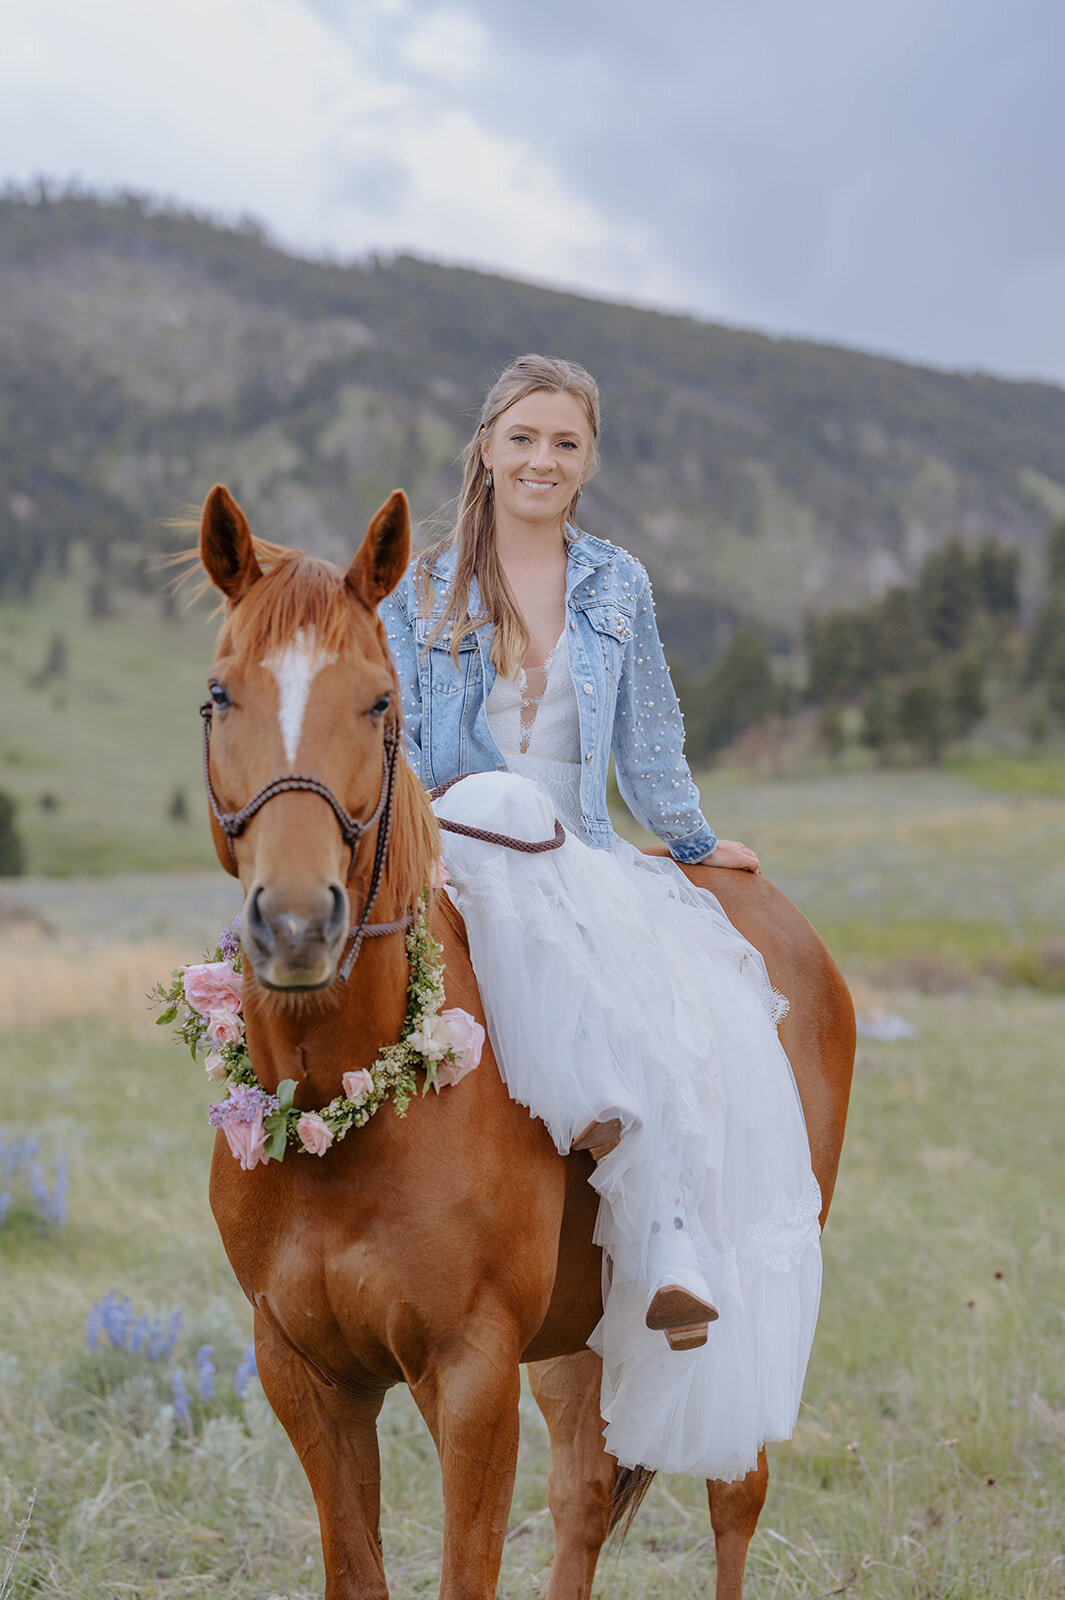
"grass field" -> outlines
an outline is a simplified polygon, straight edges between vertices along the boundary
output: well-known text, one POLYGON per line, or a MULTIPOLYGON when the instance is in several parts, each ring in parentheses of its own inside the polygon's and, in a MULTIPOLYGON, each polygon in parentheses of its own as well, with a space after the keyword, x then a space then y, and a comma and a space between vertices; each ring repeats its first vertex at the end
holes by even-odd
MULTIPOLYGON (((214 863, 199 796, 198 704, 211 632, 199 621, 165 622, 149 598, 125 600, 122 618, 85 625, 77 577, 45 605, 2 609, 0 787, 18 796, 33 876, 0 888, 0 1600, 46 1595, 68 1600, 318 1597, 323 1587, 316 1523, 304 1477, 254 1381, 241 1399, 235 1381, 251 1327, 206 1209, 209 1131, 202 1074, 152 1026, 143 998, 152 981, 201 951, 235 907, 234 887, 214 863), (88 1312, 111 1292, 149 1319, 185 1318, 172 1357, 156 1361, 85 1341, 88 1312), (33 1184, 54 1184, 59 1155, 69 1163, 69 1220, 45 1225, 33 1184), (57 628, 69 636, 69 672, 43 689, 29 687, 57 628), (9 1170, 22 1140, 36 1137, 43 1174, 9 1170), (215 1398, 200 1400, 197 1353, 210 1346, 215 1398), (175 824, 165 813, 175 788, 185 789, 193 821, 175 824), (187 1415, 173 1379, 179 1367, 190 1396, 187 1415)), ((1065 884, 1065 775, 1060 761, 980 757, 934 772, 849 771, 755 781, 739 772, 715 771, 702 790, 718 831, 756 846, 768 871, 810 915, 844 965, 862 1007, 900 1011, 918 1031, 911 1043, 861 1043, 851 1121, 826 1249, 823 1313, 797 1438, 772 1450, 770 1498, 751 1552, 749 1593, 756 1598, 809 1596, 1030 1600, 1065 1596, 1065 1085, 1060 1065, 1065 1000, 1057 993, 1065 884)), ((604 1557, 596 1594, 625 1600, 702 1598, 712 1588, 713 1548, 700 1484, 658 1480, 625 1546, 604 1557)), ((386 1563, 395 1596, 434 1594, 440 1567, 441 1505, 433 1446, 406 1395, 394 1393, 383 1413, 386 1563)), ((526 1397, 519 1476, 500 1592, 515 1599, 541 1593, 551 1553, 545 1428, 526 1397)))
MULTIPOLYGON (((919 1032, 908 1044, 861 1042, 849 1134, 825 1249, 824 1307, 799 1428, 791 1444, 772 1449, 770 1498, 750 1554, 752 1597, 1065 1597, 1065 1091, 1060 1046, 1065 1000, 978 975, 996 939, 1034 940, 1053 928, 1065 867, 1060 803, 981 790, 956 774, 751 785, 723 774, 708 797, 722 829, 756 841, 773 873, 835 931, 861 1002, 902 1012, 919 1032), (897 986, 930 970, 950 929, 959 952, 939 993, 897 986)), ((152 1026, 142 998, 152 978, 197 953, 217 927, 216 876, 12 885, 59 934, 13 924, 0 949, 0 1089, 4 1138, 34 1134, 70 1161, 69 1223, 48 1230, 17 1183, 0 1242, 0 1546, 14 1550, 32 1492, 37 1499, 0 1597, 227 1597, 320 1596, 323 1582, 313 1508, 301 1471, 254 1383, 241 1402, 233 1378, 251 1329, 206 1209, 208 1091, 199 1071, 152 1026), (86 1314, 111 1291, 154 1319, 181 1310, 186 1322, 169 1363, 85 1346, 86 1314), (202 1406, 196 1395, 196 1351, 207 1343, 217 1370, 217 1398, 202 1406), (173 1371, 179 1364, 192 1397, 188 1424, 174 1408, 173 1371), (175 935, 163 936, 172 903, 175 935)), ((623 1550, 604 1556, 596 1593, 632 1600, 705 1596, 712 1582, 712 1543, 700 1484, 658 1480, 623 1550)), ((395 1596, 433 1594, 439 1579, 441 1506, 434 1450, 410 1400, 396 1392, 384 1410, 385 1553, 395 1596)), ((550 1556, 545 1430, 526 1399, 519 1477, 500 1593, 514 1599, 541 1593, 550 1556)))

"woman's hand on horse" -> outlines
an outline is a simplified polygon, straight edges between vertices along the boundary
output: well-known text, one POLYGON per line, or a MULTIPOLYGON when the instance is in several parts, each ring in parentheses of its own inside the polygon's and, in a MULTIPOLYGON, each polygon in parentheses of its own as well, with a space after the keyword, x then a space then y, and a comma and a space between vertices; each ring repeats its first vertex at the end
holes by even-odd
POLYGON ((719 839, 713 852, 704 858, 700 864, 710 866, 725 867, 749 871, 755 874, 761 874, 760 860, 755 852, 741 842, 719 839))

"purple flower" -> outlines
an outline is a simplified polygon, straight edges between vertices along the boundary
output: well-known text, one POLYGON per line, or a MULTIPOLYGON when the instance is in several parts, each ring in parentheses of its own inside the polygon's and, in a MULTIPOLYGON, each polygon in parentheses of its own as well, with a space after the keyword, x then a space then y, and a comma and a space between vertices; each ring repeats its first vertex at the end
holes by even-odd
POLYGON ((234 918, 231 924, 223 928, 219 941, 219 949, 224 960, 232 962, 240 950, 240 923, 241 919, 239 913, 234 918))
POLYGON ((246 1399, 252 1378, 257 1377, 257 1366, 253 1342, 247 1348, 242 1360, 237 1368, 235 1378, 235 1387, 238 1398, 242 1401, 246 1399))
POLYGON ((119 1296, 112 1292, 105 1296, 89 1314, 91 1320, 94 1310, 97 1316, 96 1329, 104 1331, 114 1349, 126 1349, 134 1319, 133 1308, 128 1296, 119 1296))
POLYGON ((0 1226, 5 1226, 12 1201, 12 1196, 8 1191, 0 1192, 0 1226))
POLYGON ((171 1385, 175 1416, 178 1422, 187 1428, 191 1426, 192 1420, 190 1398, 182 1368, 177 1368, 172 1376, 171 1385))
POLYGON ((46 1216, 47 1220, 58 1226, 65 1226, 67 1219, 67 1199, 69 1187, 69 1172, 66 1156, 62 1153, 57 1157, 53 1189, 46 1216))
POLYGON ((216 1369, 212 1359, 212 1346, 205 1344, 199 1347, 196 1354, 196 1363, 199 1380, 199 1398, 205 1404, 211 1403, 215 1396, 215 1379, 216 1369))
POLYGON ((142 1313, 136 1320, 131 1332, 128 1345, 129 1354, 149 1353, 153 1336, 158 1326, 147 1314, 142 1313))
POLYGON ((231 1086, 227 1098, 209 1105, 208 1118, 212 1126, 223 1129, 230 1124, 252 1124, 280 1108, 277 1096, 268 1094, 258 1086, 238 1085, 231 1086))
POLYGON ((183 1325, 183 1317, 181 1311, 174 1311, 169 1319, 162 1354, 167 1360, 173 1355, 179 1333, 183 1325))

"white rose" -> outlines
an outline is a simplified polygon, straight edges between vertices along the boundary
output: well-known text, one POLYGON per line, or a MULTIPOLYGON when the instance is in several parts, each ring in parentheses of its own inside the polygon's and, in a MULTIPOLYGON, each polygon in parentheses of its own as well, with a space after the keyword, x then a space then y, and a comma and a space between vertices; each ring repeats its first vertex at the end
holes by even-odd
POLYGON ((212 1082, 221 1082, 226 1078, 226 1071, 224 1059, 218 1050, 212 1049, 206 1056, 204 1065, 207 1077, 212 1082))
POLYGON ((447 1022, 440 1015, 423 1015, 419 1029, 409 1036, 408 1043, 428 1061, 439 1061, 447 1054, 451 1047, 451 1033, 447 1022))

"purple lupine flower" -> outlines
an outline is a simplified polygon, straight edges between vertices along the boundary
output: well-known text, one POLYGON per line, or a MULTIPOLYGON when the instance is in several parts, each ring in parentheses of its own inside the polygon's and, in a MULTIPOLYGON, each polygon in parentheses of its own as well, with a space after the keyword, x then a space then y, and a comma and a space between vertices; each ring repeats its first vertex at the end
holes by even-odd
POLYGON ((143 1313, 137 1317, 130 1334, 128 1345, 128 1350, 131 1355, 139 1354, 147 1346, 156 1325, 147 1314, 143 1313))
POLYGON ((47 1218, 54 1226, 65 1226, 67 1219, 67 1199, 69 1188, 69 1172, 66 1154, 60 1153, 56 1161, 54 1183, 47 1218))
POLYGON ((215 1381, 216 1369, 212 1359, 212 1346, 203 1343, 198 1349, 196 1355, 196 1363, 199 1381, 199 1399, 205 1404, 209 1404, 215 1397, 215 1381))
POLYGON ((183 1317, 181 1311, 174 1311, 169 1318, 163 1350, 163 1354, 167 1360, 173 1355, 179 1333, 183 1325, 183 1317))
POLYGON ((45 1175, 43 1166, 39 1163, 35 1163, 31 1166, 28 1176, 28 1185, 44 1221, 48 1220, 51 1201, 51 1195, 45 1175))
POLYGON ((8 1214, 12 1203, 12 1196, 8 1191, 0 1192, 0 1227, 5 1226, 7 1221, 8 1214))
POLYGON ((257 1376, 257 1367, 254 1343, 248 1346, 240 1363, 237 1368, 235 1378, 235 1387, 238 1398, 242 1401, 246 1400, 251 1380, 257 1376))
POLYGON ((223 928, 219 941, 219 949, 223 959, 232 963, 240 950, 240 914, 238 913, 230 924, 223 928))
POLYGON ((128 1296, 120 1296, 112 1292, 102 1299, 98 1306, 102 1326, 114 1348, 119 1349, 126 1349, 134 1317, 133 1308, 128 1296))
POLYGON ((99 1304, 95 1304, 90 1307, 87 1315, 86 1330, 86 1343, 89 1353, 95 1354, 97 1350, 99 1337, 103 1324, 101 1309, 99 1304))
POLYGON ((172 1375, 171 1385, 175 1416, 178 1422, 187 1428, 191 1427, 192 1420, 190 1399, 184 1376, 183 1370, 179 1367, 172 1375))

